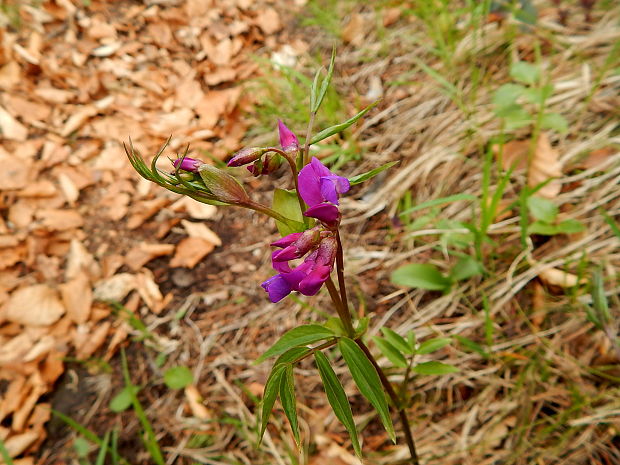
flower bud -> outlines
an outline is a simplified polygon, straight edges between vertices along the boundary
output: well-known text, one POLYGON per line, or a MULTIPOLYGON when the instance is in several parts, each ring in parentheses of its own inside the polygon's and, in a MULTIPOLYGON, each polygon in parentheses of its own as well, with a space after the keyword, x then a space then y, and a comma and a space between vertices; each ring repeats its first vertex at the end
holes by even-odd
POLYGON ((235 153, 229 161, 227 165, 230 167, 236 167, 246 165, 250 163, 254 162, 261 158, 263 154, 267 152, 269 148, 253 147, 246 147, 235 153))
POLYGON ((205 163, 200 160, 188 157, 179 158, 171 162, 175 169, 177 168, 185 171, 197 173, 199 168, 205 163))
POLYGON ((203 164, 198 171, 205 185, 213 194, 219 200, 231 204, 245 204, 250 200, 248 195, 243 187, 234 177, 222 170, 207 164, 203 164))
POLYGON ((299 142, 297 136, 280 120, 278 120, 278 127, 280 143, 282 150, 286 152, 299 150, 299 142))

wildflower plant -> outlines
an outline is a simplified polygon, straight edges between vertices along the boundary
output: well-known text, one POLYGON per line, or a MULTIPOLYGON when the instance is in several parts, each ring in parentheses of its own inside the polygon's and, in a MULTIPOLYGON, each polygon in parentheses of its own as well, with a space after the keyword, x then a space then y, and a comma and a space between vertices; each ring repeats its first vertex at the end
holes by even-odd
POLYGON ((350 435, 352 445, 357 455, 361 457, 361 447, 349 400, 326 352, 335 351, 340 353, 361 393, 377 411, 379 418, 392 441, 397 442, 390 412, 390 405, 400 417, 404 437, 411 455, 409 463, 419 464, 406 408, 410 403, 407 386, 412 374, 441 374, 455 371, 454 367, 437 362, 414 363, 415 356, 431 353, 451 342, 447 338, 433 339, 418 344, 413 333, 403 336, 387 328, 382 328, 383 337, 372 338, 378 349, 398 368, 405 370, 405 382, 399 389, 394 386, 378 363, 364 339, 369 322, 367 317, 354 319, 348 302, 340 224, 342 217, 339 198, 348 194, 352 186, 365 181, 395 164, 390 163, 349 179, 331 171, 317 158, 310 155, 310 146, 343 131, 364 116, 377 102, 370 105, 345 122, 313 133, 314 120, 328 89, 334 71, 335 53, 326 73, 318 69, 310 90, 310 115, 304 143, 300 143, 298 138, 282 121, 278 120, 279 146, 242 148, 227 161, 230 168, 245 166, 255 177, 276 172, 282 163, 288 165, 292 176, 292 187, 275 189, 271 206, 256 202, 237 179, 228 171, 187 156, 189 148, 173 162, 169 173, 155 167, 167 144, 158 152, 149 167, 131 144, 125 148, 131 163, 141 176, 173 192, 185 195, 203 203, 248 208, 273 218, 282 237, 270 244, 274 248, 271 257, 274 274, 261 284, 271 302, 279 302, 293 292, 308 296, 315 295, 325 286, 337 315, 322 323, 304 324, 288 331, 258 359, 257 363, 275 357, 275 362, 266 383, 258 423, 259 439, 264 435, 274 404, 278 398, 289 421, 297 446, 301 444, 295 396, 294 367, 302 360, 313 357, 331 407, 350 435))

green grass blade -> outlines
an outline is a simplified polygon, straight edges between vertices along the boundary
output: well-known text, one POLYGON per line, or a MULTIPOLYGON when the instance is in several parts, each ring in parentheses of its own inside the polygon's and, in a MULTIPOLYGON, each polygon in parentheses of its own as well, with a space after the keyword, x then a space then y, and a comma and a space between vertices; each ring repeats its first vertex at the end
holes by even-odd
POLYGON ((430 201, 423 202, 417 205, 399 213, 399 215, 403 215, 415 212, 422 209, 436 206, 457 201, 465 201, 463 200, 472 201, 477 200, 476 196, 470 194, 466 194, 457 194, 441 198, 429 200, 430 201))
POLYGON ((4 442, 0 438, 0 455, 2 458, 5 465, 13 465, 14 462, 10 456, 8 451, 5 446, 4 442))
POLYGON ((379 376, 375 368, 368 359, 364 353, 353 340, 344 337, 339 339, 338 346, 349 369, 353 378, 361 393, 364 395, 377 411, 382 422, 391 440, 395 443, 395 434, 394 429, 390 415, 387 400, 379 376))
MULTIPOLYGON (((132 404, 137 417, 141 424, 146 436, 144 440, 145 445, 154 462, 158 465, 166 465, 153 429, 141 404, 138 399, 134 389, 130 388, 129 392, 131 396, 132 404)), ((134 387, 130 377, 125 351, 122 349, 121 356, 122 368, 124 379, 126 386, 134 387)))
POLYGON ((351 407, 343 387, 331 366, 326 356, 321 351, 316 351, 314 355, 317 367, 329 402, 336 416, 342 423, 348 431, 354 450, 358 457, 361 457, 361 448, 355 423, 353 417, 351 407))
POLYGON ((318 97, 311 109, 313 113, 317 112, 321 105, 327 92, 328 87, 331 82, 333 76, 336 54, 336 50, 335 45, 332 50, 332 53, 329 66, 326 77, 322 82, 318 97))
POLYGON ((95 465, 104 465, 105 463, 105 459, 107 454, 109 441, 110 441, 110 432, 108 431, 105 435, 103 439, 103 444, 100 449, 96 460, 95 465))
POLYGON ((400 161, 392 161, 394 162, 389 162, 381 166, 367 172, 354 176, 348 180, 352 186, 353 185, 359 184, 375 176, 381 172, 393 166, 400 161))

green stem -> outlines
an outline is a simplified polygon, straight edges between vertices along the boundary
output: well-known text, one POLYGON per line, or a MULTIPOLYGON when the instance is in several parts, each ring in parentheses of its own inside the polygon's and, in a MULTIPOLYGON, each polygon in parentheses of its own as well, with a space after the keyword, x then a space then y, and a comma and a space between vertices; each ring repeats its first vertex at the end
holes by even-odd
POLYGON ((419 465, 419 461, 415 444, 411 431, 411 427, 407 415, 405 407, 400 401, 398 396, 384 372, 368 348, 360 338, 355 341, 377 371, 382 384, 389 396, 395 409, 397 410, 402 427, 406 442, 410 452, 411 459, 409 463, 413 465, 419 465))
POLYGON ((339 230, 336 230, 337 251, 336 258, 337 269, 338 283, 340 291, 341 298, 343 306, 346 310, 347 314, 349 314, 348 300, 347 297, 346 286, 344 276, 344 262, 343 249, 339 230))
POLYGON ((350 314, 343 304, 338 291, 331 277, 330 276, 326 282, 327 288, 331 297, 338 314, 345 328, 348 337, 354 338, 355 334, 355 331, 353 327, 351 315, 350 314))
POLYGON ((303 150, 303 154, 304 166, 310 162, 309 150, 312 130, 313 129, 314 121, 316 116, 316 112, 311 112, 307 130, 306 134, 305 145, 303 150))
POLYGON ((276 220, 289 225, 291 220, 285 217, 274 210, 266 206, 256 202, 250 200, 249 202, 240 206, 259 212, 271 217, 276 220))

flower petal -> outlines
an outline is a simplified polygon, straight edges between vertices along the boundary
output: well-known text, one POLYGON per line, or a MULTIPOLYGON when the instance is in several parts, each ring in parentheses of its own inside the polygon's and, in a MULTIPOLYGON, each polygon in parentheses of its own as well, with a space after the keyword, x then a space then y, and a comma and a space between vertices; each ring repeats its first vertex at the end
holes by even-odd
POLYGON ((307 296, 311 296, 316 294, 324 283, 329 277, 333 267, 326 265, 319 265, 303 279, 299 282, 298 289, 300 293, 307 296))
POLYGON ((340 214, 338 208, 334 205, 326 203, 320 203, 310 208, 304 212, 304 216, 315 218, 324 223, 328 225, 332 225, 338 222, 340 214))
POLYGON ((272 303, 278 302, 288 295, 292 291, 291 287, 281 274, 279 274, 270 278, 261 284, 261 285, 267 292, 272 303))
POLYGON ((298 232, 294 233, 292 233, 279 239, 275 241, 270 244, 272 246, 284 248, 290 245, 298 239, 304 233, 298 232))
POLYGON ((298 139, 294 133, 280 120, 278 120, 278 129, 281 148, 286 152, 299 149, 299 143, 298 139))
POLYGON ((320 189, 323 196, 326 200, 337 205, 338 205, 338 200, 339 194, 347 192, 350 188, 350 184, 348 179, 340 176, 334 175, 324 176, 320 178, 320 189))
POLYGON ((306 204, 311 207, 321 203, 324 201, 320 186, 320 177, 316 172, 312 164, 308 164, 300 170, 298 175, 299 193, 306 204))

